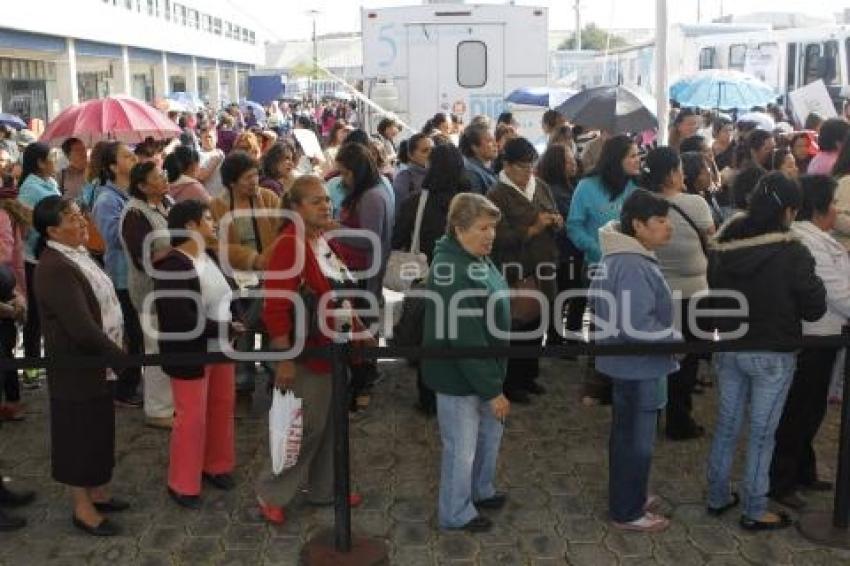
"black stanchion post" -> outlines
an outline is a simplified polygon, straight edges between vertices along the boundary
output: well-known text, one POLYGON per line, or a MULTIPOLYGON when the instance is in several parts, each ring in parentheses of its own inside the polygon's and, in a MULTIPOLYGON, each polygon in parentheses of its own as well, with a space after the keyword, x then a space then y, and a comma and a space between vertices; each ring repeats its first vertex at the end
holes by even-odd
POLYGON ((350 552, 352 543, 351 531, 350 484, 349 425, 348 404, 349 394, 347 364, 348 359, 347 344, 336 342, 331 346, 332 377, 333 381, 332 392, 333 423, 334 429, 334 473, 335 495, 335 547, 338 552, 350 552))
POLYGON ((838 548, 850 549, 850 532, 848 528, 850 524, 850 359, 846 359, 844 369, 844 398, 842 404, 837 469, 835 483, 835 491, 833 512, 810 512, 801 516, 797 526, 802 535, 811 540, 821 544, 838 548))
POLYGON ((332 366, 332 397, 331 404, 334 439, 334 472, 335 524, 334 529, 323 530, 303 546, 301 553, 301 564, 305 566, 384 566, 389 564, 387 546, 383 542, 364 537, 352 537, 351 524, 350 483, 349 422, 349 401, 348 370, 350 345, 344 342, 334 342, 330 347, 330 358, 332 366))

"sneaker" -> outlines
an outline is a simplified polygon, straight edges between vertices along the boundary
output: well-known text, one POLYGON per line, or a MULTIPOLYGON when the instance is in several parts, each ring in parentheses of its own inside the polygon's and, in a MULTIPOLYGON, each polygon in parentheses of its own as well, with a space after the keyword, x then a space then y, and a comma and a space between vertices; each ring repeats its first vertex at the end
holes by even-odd
POLYGON ((258 496, 257 500, 262 517, 269 523, 276 525, 281 525, 285 523, 285 515, 284 508, 280 506, 267 505, 258 496))
POLYGON ((23 373, 21 381, 22 386, 26 389, 37 389, 41 386, 40 377, 40 370, 33 368, 23 370, 23 373))
POLYGON ((616 528, 627 531, 643 532, 647 533, 652 532, 660 532, 667 529, 671 522, 665 517, 647 511, 643 516, 636 520, 623 523, 612 521, 611 524, 616 528))

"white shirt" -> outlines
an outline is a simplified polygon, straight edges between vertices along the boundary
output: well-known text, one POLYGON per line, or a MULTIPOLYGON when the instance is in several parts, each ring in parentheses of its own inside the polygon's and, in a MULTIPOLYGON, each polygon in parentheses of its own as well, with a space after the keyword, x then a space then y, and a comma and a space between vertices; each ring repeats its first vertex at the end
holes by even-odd
POLYGON ((200 151, 200 167, 205 170, 212 159, 218 159, 219 162, 211 176, 203 183, 207 190, 213 198, 219 197, 223 194, 225 189, 221 179, 221 175, 220 170, 224 157, 222 150, 216 148, 210 151, 200 151))

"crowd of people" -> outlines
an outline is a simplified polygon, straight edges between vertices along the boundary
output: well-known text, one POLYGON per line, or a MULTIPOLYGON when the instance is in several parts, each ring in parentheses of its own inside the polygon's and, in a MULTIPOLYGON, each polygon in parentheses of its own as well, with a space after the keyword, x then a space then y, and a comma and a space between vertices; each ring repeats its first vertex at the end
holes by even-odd
MULTIPOLYGON (((392 252, 422 251, 430 268, 419 285, 437 296, 421 310, 421 345, 446 348, 553 345, 594 340, 601 326, 600 343, 702 341, 743 327, 744 337, 776 341, 777 349, 713 355, 715 381, 699 374, 701 355, 598 356, 584 383, 583 404, 613 407, 609 455, 609 512, 615 528, 653 533, 669 526, 648 486, 659 411, 665 412, 664 433, 671 441, 691 441, 707 433, 693 417, 693 396, 716 383, 719 405, 707 467, 707 513, 718 516, 740 504, 742 529, 771 531, 791 524, 787 513, 768 510, 768 498, 795 511, 806 506, 805 491, 832 489, 818 474, 812 445, 831 397, 841 397, 831 383, 845 362, 838 348, 787 349, 803 336, 840 334, 850 314, 850 125, 842 118, 807 120, 807 130, 795 130, 778 105, 758 110, 776 127, 688 109, 675 109, 668 144, 646 143, 645 133, 587 132, 551 109, 543 114, 541 140, 525 139, 511 113, 469 121, 439 113, 402 141, 402 125, 384 117, 373 136, 359 127, 353 106, 336 102, 300 109, 273 103, 261 113, 232 104, 221 113, 172 114, 183 133, 176 140, 147 140, 135 146, 108 140, 89 148, 75 137, 64 141, 59 152, 40 142, 17 145, 5 134, 0 141, 0 342, 3 356, 13 357, 21 333, 25 356, 207 353, 329 345, 328 328, 370 344, 381 337, 367 304, 383 305, 382 292, 392 252), (712 290, 735 291, 748 310, 726 319, 677 317, 714 298, 712 290), (730 479, 738 436, 749 410, 745 473, 734 491, 730 479), (324 143, 324 155, 307 157, 292 130, 309 129, 324 143), (327 306, 303 320, 295 296, 308 306, 329 295, 327 306)), ((200 510, 203 488, 235 489, 234 398, 264 383, 294 392, 304 403, 303 439, 296 465, 276 475, 268 465, 255 484, 258 511, 270 524, 284 523, 286 505, 304 488, 309 502, 324 506, 333 500, 330 364, 326 358, 303 356, 267 367, 249 362, 47 371, 52 478, 71 488, 74 526, 95 536, 113 536, 122 530, 106 516, 131 507, 108 489, 115 463, 115 408, 144 408, 146 425, 171 431, 167 491, 177 506, 200 510)), ((443 445, 437 515, 440 528, 482 532, 494 525, 481 509, 500 510, 508 498, 495 484, 499 444, 512 404, 528 405, 547 390, 539 381, 539 359, 491 357, 480 359, 424 359, 418 366, 419 409, 437 419, 443 445)), ((38 371, 4 372, 0 419, 17 422, 26 418, 20 387, 38 387, 38 371)), ((350 360, 350 411, 366 411, 379 373, 374 360, 350 360)), ((25 523, 2 508, 29 503, 35 494, 11 491, 0 482, 0 529, 22 528, 25 523)))

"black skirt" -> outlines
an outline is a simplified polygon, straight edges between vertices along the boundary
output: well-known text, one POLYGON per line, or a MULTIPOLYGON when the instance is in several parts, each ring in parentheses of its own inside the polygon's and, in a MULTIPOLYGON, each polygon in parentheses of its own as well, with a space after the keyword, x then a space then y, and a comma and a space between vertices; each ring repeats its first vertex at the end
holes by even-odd
POLYGON ((75 487, 95 487, 107 484, 111 479, 114 465, 115 441, 115 425, 113 400, 111 395, 96 399, 83 401, 50 400, 50 416, 52 477, 58 482, 75 487))

